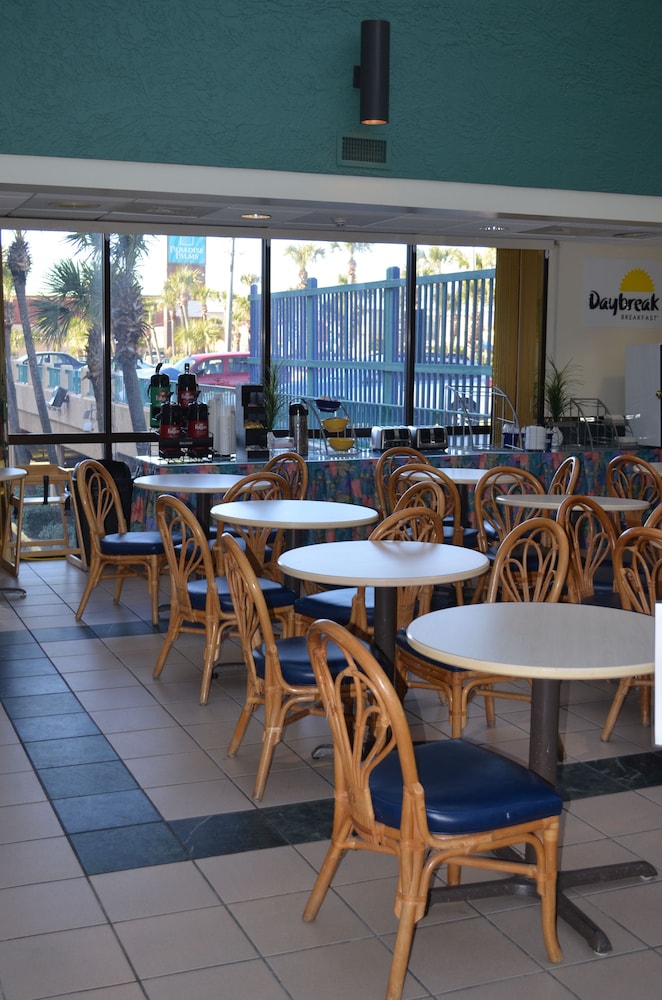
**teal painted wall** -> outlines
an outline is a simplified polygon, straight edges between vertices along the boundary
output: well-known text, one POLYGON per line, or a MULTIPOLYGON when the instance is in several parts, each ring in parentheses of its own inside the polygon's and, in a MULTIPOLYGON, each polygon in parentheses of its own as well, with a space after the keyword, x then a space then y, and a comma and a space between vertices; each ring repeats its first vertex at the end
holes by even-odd
POLYGON ((319 0, 47 0, 6 0, 2 10, 3 53, 0 62, 0 153, 91 158, 328 173, 370 173, 337 167, 337 139, 340 134, 360 132, 389 139, 390 166, 378 176, 662 195, 661 61, 662 5, 654 0, 475 0, 372 0, 319 0), (352 88, 352 66, 359 61, 360 22, 367 17, 391 20, 391 124, 376 130, 358 126, 358 92, 352 88))

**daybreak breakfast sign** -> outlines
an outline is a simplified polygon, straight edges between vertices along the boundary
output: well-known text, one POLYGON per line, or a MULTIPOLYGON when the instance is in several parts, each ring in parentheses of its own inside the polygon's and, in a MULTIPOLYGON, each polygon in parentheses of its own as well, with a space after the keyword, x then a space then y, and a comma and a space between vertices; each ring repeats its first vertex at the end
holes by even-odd
POLYGON ((587 326, 650 328, 652 326, 662 326, 662 264, 656 261, 637 262, 599 258, 586 260, 584 268, 583 307, 583 320, 587 326))

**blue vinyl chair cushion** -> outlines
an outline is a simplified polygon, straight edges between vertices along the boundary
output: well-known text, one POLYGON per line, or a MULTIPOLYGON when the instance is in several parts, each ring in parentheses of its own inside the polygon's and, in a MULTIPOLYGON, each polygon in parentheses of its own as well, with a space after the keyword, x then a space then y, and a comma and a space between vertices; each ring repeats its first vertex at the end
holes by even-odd
MULTIPOLYGON (((414 745, 414 752, 420 781, 425 791, 426 809, 430 833, 438 835, 453 835, 483 832, 538 820, 562 813, 563 801, 551 785, 524 766, 484 748, 458 739, 414 745)), ((393 751, 371 774, 370 787, 377 821, 396 828, 400 827, 402 803, 402 776, 397 751, 393 751)))
MULTIPOLYGON (((266 578, 260 577, 258 581, 268 607, 274 609, 294 605, 297 596, 295 592, 275 581, 266 578)), ((188 591, 192 607, 197 610, 204 610, 206 602, 207 584, 205 579, 191 581, 188 585, 188 591)), ((234 609, 226 577, 215 577, 217 588, 219 595, 221 610, 227 614, 232 614, 234 609)))
POLYGON ((100 541, 101 552, 106 555, 155 555, 164 554, 163 542, 159 531, 131 531, 120 533, 113 533, 103 536, 100 541))
MULTIPOLYGON (((316 686, 316 682, 308 654, 307 636, 297 636, 290 638, 276 640, 282 674, 286 683, 292 686, 316 686)), ((347 666, 346 657, 335 643, 328 642, 327 651, 328 664, 331 675, 335 676, 347 666)), ((253 656, 257 674, 261 677, 265 677, 265 654, 263 645, 253 650, 253 656)))
MULTIPOLYGON (((347 588, 340 588, 298 598, 294 604, 295 613, 314 620, 326 618, 344 626, 348 625, 351 615, 352 601, 357 592, 356 588, 351 587, 347 588)), ((372 628, 374 619, 374 588, 368 586, 365 591, 366 614, 368 625, 372 628)))

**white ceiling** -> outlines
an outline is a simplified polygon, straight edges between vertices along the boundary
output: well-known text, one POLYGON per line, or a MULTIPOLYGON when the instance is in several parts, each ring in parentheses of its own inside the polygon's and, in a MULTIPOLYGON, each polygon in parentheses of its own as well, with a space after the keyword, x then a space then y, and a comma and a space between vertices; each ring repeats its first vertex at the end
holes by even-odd
POLYGON ((361 177, 281 174, 270 171, 240 171, 211 168, 0 156, 0 215, 9 229, 39 220, 52 227, 59 222, 91 222, 103 228, 137 226, 153 233, 183 229, 218 235, 258 234, 298 238, 337 239, 340 232, 359 240, 392 240, 487 245, 515 242, 519 245, 548 245, 556 241, 634 241, 662 245, 662 199, 578 192, 560 192, 361 177), (267 220, 242 218, 251 212, 270 216, 267 220), (19 183, 10 179, 12 173, 21 178, 19 183))

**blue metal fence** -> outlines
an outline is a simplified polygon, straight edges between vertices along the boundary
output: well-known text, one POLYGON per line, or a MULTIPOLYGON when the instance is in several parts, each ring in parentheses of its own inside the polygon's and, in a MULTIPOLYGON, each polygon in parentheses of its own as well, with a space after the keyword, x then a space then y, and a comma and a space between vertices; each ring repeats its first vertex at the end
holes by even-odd
MULTIPOLYGON (((290 396, 333 397, 351 406, 356 426, 402 423, 404 412, 404 379, 407 323, 406 282, 396 267, 388 269, 385 281, 318 288, 316 279, 310 279, 306 289, 271 293, 271 359, 279 367, 286 391, 290 396)), ((468 409, 473 417, 488 416, 492 368, 495 271, 490 269, 416 278, 416 323, 414 419, 419 425, 463 423, 468 409)), ((251 354, 259 372, 259 333, 261 326, 261 298, 255 285, 251 290, 251 354)))

